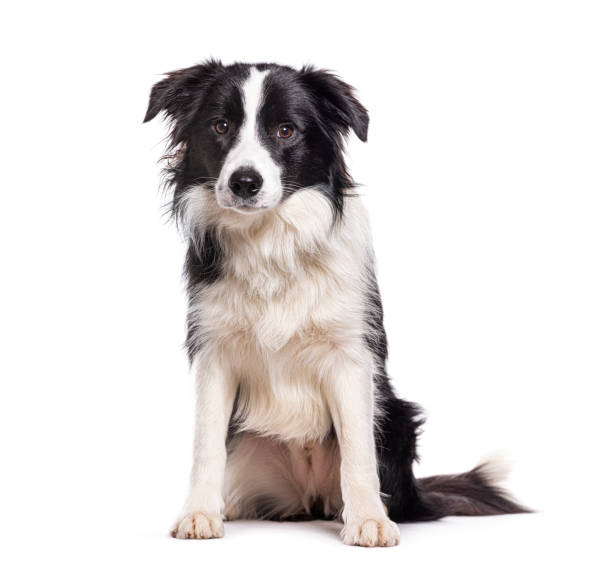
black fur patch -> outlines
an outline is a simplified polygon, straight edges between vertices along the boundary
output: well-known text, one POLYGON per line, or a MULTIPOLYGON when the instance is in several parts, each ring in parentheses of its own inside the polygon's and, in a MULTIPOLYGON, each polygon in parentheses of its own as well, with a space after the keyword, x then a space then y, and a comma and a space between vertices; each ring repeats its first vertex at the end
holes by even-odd
MULTIPOLYGON (((192 308, 199 292, 202 287, 213 283, 220 279, 223 272, 224 254, 216 233, 216 228, 207 228, 201 244, 197 245, 191 240, 189 244, 184 267, 190 308, 192 308)), ((188 355, 191 362, 202 347, 204 339, 197 320, 190 315, 187 322, 187 329, 186 346, 188 355)))
POLYGON ((375 357, 378 372, 374 377, 378 398, 378 406, 383 412, 378 420, 375 430, 378 466, 381 491, 391 519, 396 522, 432 520, 448 515, 480 515, 522 512, 526 510, 509 498, 505 492, 488 483, 482 469, 478 467, 472 471, 458 475, 440 476, 417 480, 413 472, 413 463, 418 461, 417 441, 421 426, 424 422, 424 414, 418 405, 402 400, 396 396, 386 372, 386 361, 388 356, 387 339, 383 321, 383 309, 375 275, 372 269, 369 276, 369 290, 365 320, 368 326, 366 337, 367 346, 375 357))

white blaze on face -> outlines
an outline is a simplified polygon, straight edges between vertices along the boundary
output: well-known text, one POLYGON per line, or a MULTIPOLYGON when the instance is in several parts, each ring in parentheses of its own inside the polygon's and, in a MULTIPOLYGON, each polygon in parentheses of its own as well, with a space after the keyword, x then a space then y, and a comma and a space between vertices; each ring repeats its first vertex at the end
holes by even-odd
POLYGON ((256 209, 270 208, 279 204, 282 194, 281 171, 264 146, 258 131, 257 118, 263 100, 264 80, 269 71, 260 71, 253 67, 242 87, 242 98, 244 114, 244 118, 234 145, 228 154, 219 176, 215 191, 217 200, 220 206, 232 208, 244 212, 241 207, 256 209), (229 186, 229 180, 233 173, 243 168, 252 168, 260 174, 263 180, 263 184, 259 192, 248 202, 234 195, 229 186))

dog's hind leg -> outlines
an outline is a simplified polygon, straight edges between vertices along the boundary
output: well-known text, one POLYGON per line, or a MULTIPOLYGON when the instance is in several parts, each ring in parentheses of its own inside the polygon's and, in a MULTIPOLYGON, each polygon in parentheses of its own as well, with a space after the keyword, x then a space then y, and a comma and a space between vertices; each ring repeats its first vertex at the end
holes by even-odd
POLYGON ((289 460, 286 448, 281 442, 249 433, 240 433, 233 437, 229 445, 224 487, 225 515, 228 520, 245 519, 268 519, 283 515, 287 516, 303 512, 302 495, 293 479, 289 478, 289 460))
POLYGON ((499 476, 491 462, 482 464, 469 472, 416 479, 412 467, 417 458, 416 445, 418 429, 422 422, 421 410, 415 404, 403 401, 395 396, 383 379, 379 386, 382 390, 380 407, 383 412, 377 424, 377 451, 381 489, 390 517, 397 522, 432 520, 451 515, 460 516, 477 516, 529 512, 517 503, 498 485, 499 476))
POLYGON ((438 518, 438 511, 422 498, 413 473, 413 464, 417 457, 417 438, 419 427, 423 421, 421 410, 415 404, 401 400, 395 396, 386 378, 380 378, 377 384, 379 391, 379 407, 381 412, 376 424, 376 438, 378 467, 382 493, 390 518, 396 522, 404 522, 410 520, 428 520, 438 518))
POLYGON ((305 446, 247 432, 233 436, 228 448, 228 458, 225 476, 224 493, 226 518, 230 520, 244 519, 299 520, 320 518, 329 519, 337 516, 341 508, 341 500, 339 480, 339 455, 336 440, 331 438, 305 446))

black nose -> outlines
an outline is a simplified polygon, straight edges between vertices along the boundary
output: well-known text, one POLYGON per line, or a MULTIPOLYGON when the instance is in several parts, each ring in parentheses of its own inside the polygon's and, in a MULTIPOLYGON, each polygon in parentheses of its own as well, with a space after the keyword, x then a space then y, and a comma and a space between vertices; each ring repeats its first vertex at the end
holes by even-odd
POLYGON ((229 187, 234 194, 242 198, 250 198, 257 194, 263 184, 263 180, 260 174, 252 168, 241 168, 234 172, 229 179, 229 187))

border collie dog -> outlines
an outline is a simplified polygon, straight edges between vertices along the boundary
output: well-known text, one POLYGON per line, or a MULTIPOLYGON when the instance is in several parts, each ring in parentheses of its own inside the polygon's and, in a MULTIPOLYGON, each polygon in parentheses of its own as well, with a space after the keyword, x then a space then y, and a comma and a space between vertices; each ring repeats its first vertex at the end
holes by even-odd
POLYGON ((185 269, 189 300, 186 347, 196 377, 197 407, 193 466, 187 504, 170 534, 178 538, 221 538, 224 519, 343 519, 342 540, 349 545, 392 546, 399 542, 398 522, 438 519, 446 515, 489 515, 525 511, 496 485, 498 473, 490 462, 463 474, 415 479, 412 466, 417 457, 416 441, 422 419, 418 406, 396 397, 386 372, 387 343, 367 217, 343 158, 344 140, 350 130, 366 142, 369 117, 351 87, 329 72, 308 67, 298 70, 274 64, 223 64, 211 61, 170 73, 152 88, 145 123, 163 111, 170 125, 168 183, 173 192, 172 212, 183 228, 188 242, 185 269))

